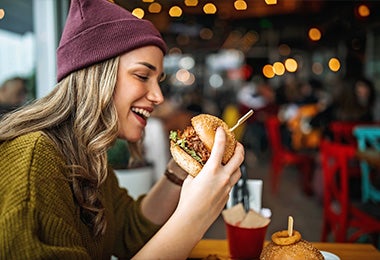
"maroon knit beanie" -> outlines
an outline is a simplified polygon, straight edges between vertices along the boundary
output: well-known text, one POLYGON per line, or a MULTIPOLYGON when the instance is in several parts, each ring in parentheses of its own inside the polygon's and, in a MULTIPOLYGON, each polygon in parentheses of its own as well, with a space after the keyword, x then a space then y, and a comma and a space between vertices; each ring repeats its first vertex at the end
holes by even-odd
POLYGON ((166 45, 157 29, 149 21, 137 18, 125 9, 117 5, 106 0, 72 0, 66 23, 59 46, 57 50, 57 78, 58 82, 72 72, 117 56, 137 48, 152 45, 159 47, 166 54, 166 45))

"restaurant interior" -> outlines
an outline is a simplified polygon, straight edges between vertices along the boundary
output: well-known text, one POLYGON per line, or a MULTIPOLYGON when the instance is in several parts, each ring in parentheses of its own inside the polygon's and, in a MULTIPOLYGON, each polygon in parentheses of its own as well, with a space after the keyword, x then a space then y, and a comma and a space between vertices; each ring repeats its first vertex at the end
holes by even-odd
MULTIPOLYGON (((153 117, 160 121, 164 137, 168 135, 170 130, 184 128, 192 116, 201 113, 209 113, 224 119, 230 127, 251 108, 255 113, 235 131, 236 138, 246 146, 245 162, 246 179, 263 180, 260 204, 271 211, 271 220, 265 238, 269 240, 272 233, 287 228, 288 215, 294 217, 294 228, 308 241, 370 243, 380 250, 380 55, 380 2, 373 0, 219 0, 114 0, 138 17, 151 20, 160 31, 168 45, 168 51, 164 63, 166 78, 161 87, 166 101, 153 117), (356 87, 370 84, 371 90, 356 87)), ((16 74, 29 79, 29 99, 38 98, 54 85, 54 53, 63 27, 69 4, 68 0, 54 1, 52 6, 37 0, 1 0, 0 8, 0 82, 16 74), (43 12, 53 13, 51 24, 41 24, 43 12), (17 45, 28 51, 29 58, 18 57, 17 45)), ((226 239, 226 230, 222 214, 204 236, 209 239, 226 239)), ((165 164, 169 157, 169 150, 162 151, 149 148, 151 157, 162 161, 146 161, 153 166, 165 164)), ((153 183, 159 172, 149 177, 153 183)), ((241 196, 238 201, 247 203, 241 196)), ((167 148, 168 143, 158 146, 167 148)))

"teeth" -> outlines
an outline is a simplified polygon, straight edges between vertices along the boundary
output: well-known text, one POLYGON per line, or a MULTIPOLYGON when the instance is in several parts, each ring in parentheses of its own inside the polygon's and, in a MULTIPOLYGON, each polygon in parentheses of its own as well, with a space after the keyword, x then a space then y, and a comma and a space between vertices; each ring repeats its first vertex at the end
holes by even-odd
POLYGON ((150 113, 146 110, 139 108, 132 108, 131 110, 136 113, 140 114, 147 118, 151 117, 150 116, 150 113))

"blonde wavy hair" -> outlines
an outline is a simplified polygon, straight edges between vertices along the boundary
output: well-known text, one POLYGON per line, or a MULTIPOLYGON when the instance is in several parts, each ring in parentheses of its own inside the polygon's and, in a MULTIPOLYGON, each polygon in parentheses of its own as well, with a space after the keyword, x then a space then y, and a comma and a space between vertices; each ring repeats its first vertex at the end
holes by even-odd
MULTIPOLYGON (((100 199, 100 187, 107 177, 107 151, 117 139, 118 129, 118 119, 116 109, 113 102, 113 96, 116 84, 119 61, 119 57, 117 57, 72 73, 61 81, 48 95, 4 117, 0 122, 0 142, 12 139, 18 136, 35 131, 42 131, 53 141, 65 160, 70 173, 67 177, 70 182, 76 200, 81 210, 81 218, 96 236, 105 233, 107 224, 105 216, 105 210, 100 199)), ((141 143, 129 143, 131 158, 139 161, 142 157, 140 151, 141 143)))

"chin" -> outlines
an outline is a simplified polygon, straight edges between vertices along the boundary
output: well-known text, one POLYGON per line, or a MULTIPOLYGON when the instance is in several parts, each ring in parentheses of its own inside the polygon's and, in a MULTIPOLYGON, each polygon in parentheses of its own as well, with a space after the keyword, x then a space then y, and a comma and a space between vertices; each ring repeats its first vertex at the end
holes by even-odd
POLYGON ((126 140, 130 142, 137 142, 141 140, 143 136, 141 131, 140 133, 132 134, 133 133, 123 134, 119 134, 119 138, 126 140))

